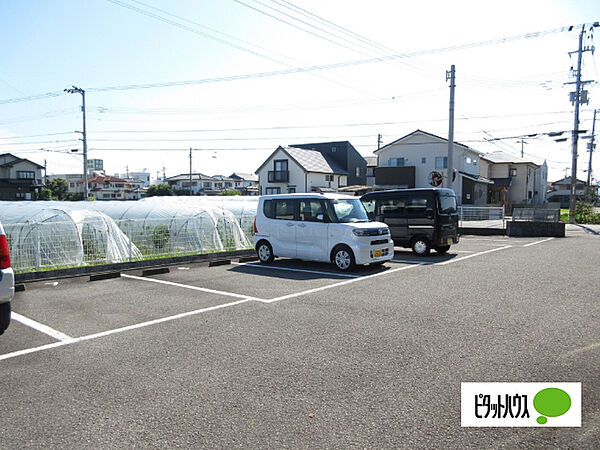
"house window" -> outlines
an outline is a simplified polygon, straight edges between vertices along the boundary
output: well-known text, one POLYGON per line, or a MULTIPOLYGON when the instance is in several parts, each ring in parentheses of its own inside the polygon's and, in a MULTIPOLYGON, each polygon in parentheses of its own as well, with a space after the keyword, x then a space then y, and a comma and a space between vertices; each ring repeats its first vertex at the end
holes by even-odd
POLYGON ((447 162, 447 157, 436 157, 435 160, 435 168, 438 169, 443 169, 448 167, 447 162))
POLYGON ((277 172, 287 171, 288 169, 288 161, 286 160, 275 160, 274 163, 274 170, 277 172))
POLYGON ((426 164, 426 157, 422 157, 421 159, 421 163, 424 164, 426 164))
POLYGON ((325 181, 328 182, 333 182, 334 180, 334 175, 325 175, 325 181))
POLYGON ((15 198, 20 199, 24 199, 26 198, 26 194, 23 192, 16 192, 15 194, 15 198))
POLYGON ((404 167, 404 163, 405 163, 403 156, 402 158, 390 158, 389 161, 389 165, 393 167, 404 167))
POLYGON ((17 171, 17 179, 31 179, 31 180, 35 179, 35 172, 33 171, 17 171))
POLYGON ((268 187, 264 190, 266 191, 266 195, 280 194, 281 192, 281 188, 279 187, 268 187))
POLYGON ((517 176, 517 168, 509 168, 509 175, 510 177, 514 177, 517 176))
POLYGON ((472 158, 468 156, 465 156, 465 160, 466 164, 472 164, 472 158))
POLYGON ((70 182, 69 184, 70 188, 74 188, 75 187, 75 183, 74 182, 70 182))
POLYGON ((296 193, 296 188, 294 187, 288 187, 288 193, 296 193))
POLYGON ((362 176, 361 175, 361 169, 360 167, 356 167, 355 171, 355 175, 358 177, 362 176))
POLYGON ((203 182, 203 187, 206 188, 210 188, 211 186, 211 182, 203 182))
POLYGON ((337 149, 335 148, 337 147, 332 147, 331 150, 332 153, 335 153, 337 149))

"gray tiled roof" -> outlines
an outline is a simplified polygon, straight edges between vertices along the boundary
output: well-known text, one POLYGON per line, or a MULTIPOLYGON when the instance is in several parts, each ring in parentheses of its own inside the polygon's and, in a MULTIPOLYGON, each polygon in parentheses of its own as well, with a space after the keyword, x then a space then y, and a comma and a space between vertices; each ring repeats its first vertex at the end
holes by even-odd
POLYGON ((285 147, 285 151, 295 160, 308 172, 328 173, 344 175, 348 175, 348 172, 341 167, 341 166, 331 159, 326 157, 320 152, 316 150, 311 150, 292 147, 285 147))

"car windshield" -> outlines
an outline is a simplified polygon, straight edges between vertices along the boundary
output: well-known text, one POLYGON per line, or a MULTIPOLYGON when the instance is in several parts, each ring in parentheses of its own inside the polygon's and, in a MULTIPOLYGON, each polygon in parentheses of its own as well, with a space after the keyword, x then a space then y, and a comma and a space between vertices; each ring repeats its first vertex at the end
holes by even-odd
POLYGON ((444 214, 455 213, 457 210, 456 201, 456 197, 448 195, 439 195, 439 207, 440 213, 446 213, 444 214))
POLYGON ((328 201, 333 210, 336 222, 343 223, 368 222, 369 219, 363 206, 359 199, 337 199, 328 201))

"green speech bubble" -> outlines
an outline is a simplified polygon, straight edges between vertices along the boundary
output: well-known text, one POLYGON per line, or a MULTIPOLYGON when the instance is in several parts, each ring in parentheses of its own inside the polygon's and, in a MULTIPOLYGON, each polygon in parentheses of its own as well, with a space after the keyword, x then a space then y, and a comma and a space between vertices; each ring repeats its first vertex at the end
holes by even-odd
POLYGON ((543 416, 557 417, 566 413, 570 409, 571 403, 571 399, 567 392, 557 388, 547 388, 538 392, 535 396, 533 402, 535 410, 543 415, 536 420, 540 424, 544 424, 547 422, 547 418, 543 416))

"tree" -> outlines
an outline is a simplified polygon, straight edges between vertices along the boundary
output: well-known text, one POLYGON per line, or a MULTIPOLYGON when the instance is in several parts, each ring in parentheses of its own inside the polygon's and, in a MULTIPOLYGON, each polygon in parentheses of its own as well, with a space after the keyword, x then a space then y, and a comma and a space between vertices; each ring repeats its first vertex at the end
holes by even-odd
POLYGON ((219 195, 224 196, 237 196, 241 195, 241 192, 238 190, 232 189, 228 189, 230 190, 225 190, 220 193, 219 195))
POLYGON ((169 185, 165 183, 160 183, 162 184, 154 185, 150 186, 147 191, 147 195, 148 197, 157 196, 170 196, 171 194, 171 189, 169 185))
POLYGON ((68 185, 66 180, 61 178, 56 178, 48 182, 45 188, 43 188, 38 197, 38 199, 45 200, 66 200, 68 196, 68 185))

